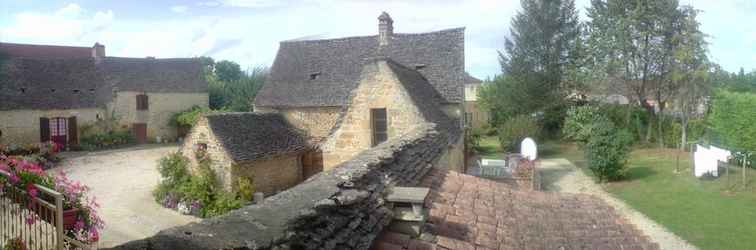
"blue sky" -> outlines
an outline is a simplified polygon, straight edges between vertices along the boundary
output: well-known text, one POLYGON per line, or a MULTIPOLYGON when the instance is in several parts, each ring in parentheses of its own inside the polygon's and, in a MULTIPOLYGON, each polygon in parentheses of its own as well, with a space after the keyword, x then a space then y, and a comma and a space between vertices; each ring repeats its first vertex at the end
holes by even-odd
MULTIPOLYGON (((181 1, 139 0, 117 1, 85 0, 58 1, 0 0, 0 41, 7 42, 86 46, 99 42, 105 45, 108 56, 146 57, 172 57, 212 56, 217 59, 227 59, 239 62, 244 68, 272 64, 279 41, 300 38, 325 38, 377 34, 377 17, 381 11, 388 11, 394 19, 395 32, 407 33, 422 32, 458 27, 466 27, 466 69, 476 77, 485 78, 500 73, 500 68, 497 59, 497 51, 503 48, 504 37, 508 34, 511 17, 519 10, 519 0, 385 0, 381 1, 363 0, 199 0, 181 1)), ((681 0, 681 4, 690 4, 703 11, 700 17, 703 31, 709 35, 710 57, 729 71, 736 71, 742 66, 748 71, 756 68, 756 25, 756 0, 681 0)), ((589 0, 576 0, 581 11, 588 6, 589 0)))

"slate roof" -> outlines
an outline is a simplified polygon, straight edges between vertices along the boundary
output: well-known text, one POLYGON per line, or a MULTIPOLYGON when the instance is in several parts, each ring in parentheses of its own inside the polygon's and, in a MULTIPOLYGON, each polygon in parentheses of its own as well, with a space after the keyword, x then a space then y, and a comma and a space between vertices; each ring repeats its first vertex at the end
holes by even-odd
POLYGON ((385 231, 374 241, 373 249, 379 250, 386 249, 659 249, 659 246, 621 217, 613 208, 597 197, 581 194, 550 193, 535 191, 523 191, 511 189, 505 184, 477 177, 446 170, 434 169, 423 181, 423 186, 432 189, 425 206, 429 208, 429 217, 426 231, 436 237, 431 241, 412 239, 407 235, 385 231))
POLYGON ((102 75, 95 66, 91 57, 83 59, 11 59, 4 62, 0 67, 0 110, 29 109, 64 109, 87 108, 95 107, 105 102, 99 92, 104 83, 102 75))
POLYGON ((183 93, 206 92, 208 87, 202 71, 202 66, 197 58, 171 58, 167 59, 141 58, 106 57, 97 65, 104 73, 106 79, 108 83, 118 88, 119 91, 169 92, 174 93, 183 93))
POLYGON ((464 82, 466 84, 478 84, 483 82, 483 81, 473 76, 466 72, 465 71, 464 82))
POLYGON ((233 113, 225 113, 209 114, 205 116, 209 123, 209 127, 230 155, 234 161, 238 162, 259 160, 278 155, 290 153, 300 152, 307 149, 306 138, 295 128, 288 123, 280 114, 274 113, 235 112, 233 113))
POLYGON ((346 104, 350 91, 356 87, 362 67, 370 58, 387 57, 407 67, 423 67, 418 70, 442 96, 445 103, 460 103, 463 99, 464 55, 464 27, 427 33, 411 34, 394 33, 388 46, 379 46, 379 36, 350 37, 336 39, 281 42, 277 55, 272 67, 270 76, 255 100, 255 105, 262 106, 295 107, 322 106, 342 106, 346 104), (319 74, 317 79, 311 80, 310 74, 319 74))
POLYGON ((0 62, 0 110, 31 109, 70 109, 99 107, 113 99, 112 90, 130 91, 185 93, 207 92, 207 84, 202 73, 202 67, 197 59, 168 59, 122 58, 108 57, 97 59, 89 58, 49 59, 11 58, 0 62))
POLYGON ((52 59, 59 59, 68 58, 72 59, 76 58, 81 59, 91 58, 93 48, 91 47, 66 46, 46 45, 23 44, 11 43, 0 43, 0 55, 8 57, 23 58, 52 59))

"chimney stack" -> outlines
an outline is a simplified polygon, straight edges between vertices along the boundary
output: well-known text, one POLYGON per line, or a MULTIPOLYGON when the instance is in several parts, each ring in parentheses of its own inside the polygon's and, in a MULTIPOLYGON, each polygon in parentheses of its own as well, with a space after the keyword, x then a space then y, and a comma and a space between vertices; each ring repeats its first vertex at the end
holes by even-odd
POLYGON ((391 39, 393 35, 393 21, 389 15, 389 14, 384 11, 378 18, 379 22, 379 45, 381 46, 385 46, 389 44, 391 39))
POLYGON ((106 56, 105 53, 105 46, 96 42, 92 49, 92 57, 95 58, 102 58, 106 56))

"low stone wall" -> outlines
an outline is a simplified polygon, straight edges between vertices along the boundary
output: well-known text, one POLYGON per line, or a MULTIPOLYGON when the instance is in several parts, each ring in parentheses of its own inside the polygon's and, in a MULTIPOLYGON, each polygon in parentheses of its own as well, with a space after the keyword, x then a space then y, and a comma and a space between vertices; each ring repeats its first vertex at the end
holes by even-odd
POLYGON ((431 125, 426 125, 362 153, 331 170, 317 174, 304 183, 266 199, 262 204, 248 206, 219 217, 165 230, 152 237, 127 243, 111 249, 326 249, 368 249, 374 239, 391 220, 392 212, 386 207, 383 197, 390 186, 417 186, 422 178, 434 167, 449 167, 436 166, 449 141, 445 135, 435 131, 431 125))

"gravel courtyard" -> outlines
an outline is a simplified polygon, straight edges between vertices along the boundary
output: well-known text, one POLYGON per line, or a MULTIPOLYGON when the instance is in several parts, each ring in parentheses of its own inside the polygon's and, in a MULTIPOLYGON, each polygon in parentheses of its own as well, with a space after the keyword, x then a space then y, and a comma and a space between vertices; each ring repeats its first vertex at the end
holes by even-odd
POLYGON ((168 153, 177 150, 177 146, 153 145, 88 153, 62 153, 63 160, 58 167, 50 170, 56 172, 62 170, 72 179, 77 180, 90 187, 101 206, 99 212, 106 224, 99 243, 99 247, 111 247, 132 240, 138 239, 153 235, 163 229, 198 221, 196 217, 186 216, 160 206, 153 200, 151 193, 160 178, 156 168, 157 160, 168 153))

